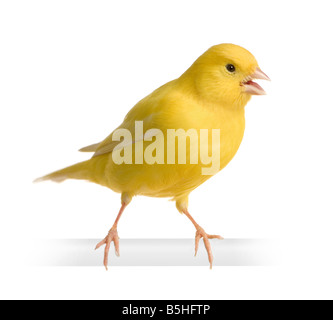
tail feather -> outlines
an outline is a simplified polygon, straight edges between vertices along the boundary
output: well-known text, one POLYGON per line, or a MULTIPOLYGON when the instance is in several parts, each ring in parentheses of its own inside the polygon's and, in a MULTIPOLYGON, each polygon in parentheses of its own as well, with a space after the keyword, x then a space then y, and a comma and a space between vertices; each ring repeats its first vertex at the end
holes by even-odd
POLYGON ((82 152, 95 152, 100 144, 101 143, 97 143, 97 144, 90 145, 80 149, 79 151, 82 152))
POLYGON ((91 180, 92 171, 91 168, 92 164, 90 160, 88 160, 68 167, 61 170, 56 171, 52 173, 37 179, 34 182, 36 183, 44 181, 49 180, 60 183, 67 179, 91 180))

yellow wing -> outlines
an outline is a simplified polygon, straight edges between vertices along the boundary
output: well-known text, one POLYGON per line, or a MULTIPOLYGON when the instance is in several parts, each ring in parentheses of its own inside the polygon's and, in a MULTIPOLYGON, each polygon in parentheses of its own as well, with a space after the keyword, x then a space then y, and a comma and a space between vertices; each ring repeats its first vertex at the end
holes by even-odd
MULTIPOLYGON (((116 129, 104 140, 100 143, 94 144, 80 149, 81 152, 95 152, 93 157, 95 157, 112 152, 119 143, 119 141, 113 141, 112 138, 114 131, 120 129, 126 129, 131 132, 133 139, 132 144, 149 137, 146 135, 138 139, 135 139, 135 121, 143 121, 143 132, 155 128, 159 129, 162 123, 158 123, 165 118, 162 116, 168 106, 167 104, 163 103, 164 98, 173 86, 174 80, 162 86, 140 101, 129 111, 121 125, 116 129)), ((156 135, 152 130, 151 135, 156 135)))

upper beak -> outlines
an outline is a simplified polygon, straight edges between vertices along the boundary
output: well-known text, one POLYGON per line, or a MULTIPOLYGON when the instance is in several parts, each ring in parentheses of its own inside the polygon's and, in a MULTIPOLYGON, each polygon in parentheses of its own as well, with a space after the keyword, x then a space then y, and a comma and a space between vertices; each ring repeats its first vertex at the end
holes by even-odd
POLYGON ((261 79, 271 81, 271 80, 258 66, 255 71, 251 76, 253 79, 261 79))
POLYGON ((258 84, 257 83, 252 81, 254 79, 259 79, 266 80, 270 81, 270 78, 258 67, 257 67, 254 73, 253 73, 243 81, 241 85, 244 87, 244 92, 254 95, 265 95, 266 93, 262 87, 258 84))

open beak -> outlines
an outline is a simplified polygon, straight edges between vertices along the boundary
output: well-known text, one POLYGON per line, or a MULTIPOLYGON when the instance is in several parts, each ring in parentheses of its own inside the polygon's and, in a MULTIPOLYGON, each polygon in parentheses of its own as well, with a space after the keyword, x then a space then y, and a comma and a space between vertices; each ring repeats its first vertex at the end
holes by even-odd
POLYGON ((259 79, 266 80, 270 81, 270 79, 258 66, 253 74, 252 74, 242 81, 241 86, 245 87, 244 88, 244 92, 254 95, 265 95, 266 93, 262 87, 260 85, 253 81, 253 79, 259 79))

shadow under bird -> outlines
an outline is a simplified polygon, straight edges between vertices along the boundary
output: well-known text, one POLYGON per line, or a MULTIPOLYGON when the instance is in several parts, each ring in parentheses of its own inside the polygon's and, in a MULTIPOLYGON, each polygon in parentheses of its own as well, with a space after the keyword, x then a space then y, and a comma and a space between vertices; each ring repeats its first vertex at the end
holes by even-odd
MULTIPOLYGON (((165 84, 137 103, 127 114, 122 124, 103 141, 84 148, 79 151, 95 153, 90 159, 50 174, 36 180, 37 182, 47 180, 61 182, 67 179, 78 179, 87 180, 107 187, 121 195, 121 207, 113 226, 106 237, 97 245, 96 250, 105 244, 104 265, 108 269, 108 256, 111 243, 114 242, 116 254, 119 255, 119 242, 117 226, 122 214, 135 195, 171 198, 175 201, 178 211, 188 217, 196 229, 195 244, 196 255, 201 237, 207 250, 210 267, 212 267, 213 255, 209 239, 222 239, 221 236, 208 234, 193 218, 188 211, 188 197, 192 191, 213 175, 203 174, 203 170, 208 164, 200 158, 198 154, 193 155, 199 160, 195 163, 190 161, 193 157, 188 139, 186 141, 185 163, 168 163, 168 155, 170 151, 158 135, 167 136, 168 129, 197 130, 207 129, 211 131, 219 129, 218 160, 219 164, 217 172, 223 169, 235 155, 241 143, 244 134, 245 124, 244 109, 252 95, 264 95, 265 91, 253 80, 258 79, 269 80, 268 76, 260 69, 256 60, 250 52, 239 46, 231 44, 221 44, 212 47, 200 56, 179 78, 165 84), (162 145, 162 157, 151 163, 136 160, 138 151, 142 155, 154 142, 157 150, 157 140, 162 145), (116 132, 125 128, 134 138, 138 121, 142 122, 144 132, 159 132, 150 136, 144 135, 131 140, 129 144, 124 144, 119 137, 115 139, 116 132), (116 163, 114 155, 117 153, 120 158, 122 153, 131 151, 131 163, 116 163)), ((212 139, 208 139, 206 147, 211 153, 214 147, 212 139)), ((173 150, 176 158, 182 150, 173 150)))

